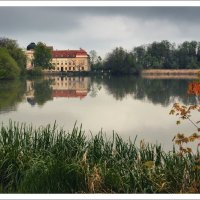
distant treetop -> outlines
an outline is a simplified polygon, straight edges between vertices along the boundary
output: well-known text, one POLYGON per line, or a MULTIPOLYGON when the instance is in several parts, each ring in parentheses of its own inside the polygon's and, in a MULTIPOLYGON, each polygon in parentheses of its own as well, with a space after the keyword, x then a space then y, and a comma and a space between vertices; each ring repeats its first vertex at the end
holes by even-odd
POLYGON ((32 42, 27 46, 27 50, 31 50, 35 48, 36 46, 37 45, 33 42, 32 42))

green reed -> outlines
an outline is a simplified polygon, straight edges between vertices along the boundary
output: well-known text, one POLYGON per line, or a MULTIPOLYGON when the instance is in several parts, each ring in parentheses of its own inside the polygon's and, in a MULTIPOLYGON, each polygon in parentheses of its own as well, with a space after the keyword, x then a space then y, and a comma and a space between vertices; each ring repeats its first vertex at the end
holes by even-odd
POLYGON ((96 135, 91 135, 91 137, 87 137, 83 130, 75 125, 71 132, 67 132, 63 129, 57 127, 56 123, 44 127, 34 128, 32 125, 22 124, 10 121, 8 125, 1 125, 0 134, 0 192, 21 193, 190 193, 200 193, 200 173, 198 160, 199 156, 199 152, 194 153, 188 153, 183 156, 178 155, 175 150, 168 152, 164 152, 160 145, 153 145, 142 142, 138 146, 132 141, 125 141, 114 132, 112 138, 107 139, 105 134, 101 131, 96 135))

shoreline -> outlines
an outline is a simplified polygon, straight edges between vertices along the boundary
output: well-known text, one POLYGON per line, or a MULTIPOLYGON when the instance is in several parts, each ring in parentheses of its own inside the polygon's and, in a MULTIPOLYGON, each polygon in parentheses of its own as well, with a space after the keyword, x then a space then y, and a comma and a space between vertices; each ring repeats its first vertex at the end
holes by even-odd
POLYGON ((197 79, 199 78, 198 74, 200 71, 200 70, 194 69, 161 69, 151 69, 147 70, 142 70, 141 74, 142 78, 151 79, 197 79))
POLYGON ((154 75, 158 74, 159 75, 198 75, 198 72, 200 72, 200 69, 145 69, 147 70, 142 70, 141 74, 144 75, 148 74, 149 76, 149 74, 154 75))
MULTIPOLYGON (((146 70, 142 70, 139 74, 121 74, 116 76, 120 76, 129 76, 136 75, 146 79, 192 79, 199 79, 199 75, 200 70, 196 69, 150 69, 146 70)), ((114 76, 116 75, 114 75, 108 71, 64 71, 63 72, 59 71, 43 70, 41 75, 60 76, 65 76, 69 77, 74 76, 105 76, 109 75, 114 76)))
MULTIPOLYGON (((145 69, 141 71, 142 76, 143 75, 150 75, 148 74, 155 75, 198 75, 198 72, 200 72, 200 69, 145 69)), ((59 71, 43 70, 43 74, 99 74, 110 73, 110 72, 106 70, 102 71, 69 71, 59 71)))
POLYGON ((167 75, 160 74, 156 74, 152 75, 153 74, 148 75, 150 74, 146 75, 145 73, 145 75, 141 75, 142 78, 147 79, 153 79, 151 80, 156 79, 193 79, 191 80, 196 79, 200 78, 196 75, 183 75, 179 74, 181 75, 175 74, 177 75, 173 74, 167 75))

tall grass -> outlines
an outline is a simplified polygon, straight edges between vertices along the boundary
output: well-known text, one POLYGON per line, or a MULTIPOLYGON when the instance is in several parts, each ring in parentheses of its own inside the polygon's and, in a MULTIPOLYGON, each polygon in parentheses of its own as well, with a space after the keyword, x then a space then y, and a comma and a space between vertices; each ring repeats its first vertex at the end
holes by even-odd
POLYGON ((88 139, 83 130, 75 125, 73 129, 70 133, 58 128, 56 124, 44 127, 40 127, 35 129, 31 126, 10 121, 8 126, 2 125, 0 131, 0 192, 18 193, 190 193, 196 193, 200 192, 200 170, 196 167, 199 163, 195 161, 199 158, 199 152, 187 154, 183 156, 179 156, 174 150, 171 152, 163 152, 161 146, 157 145, 152 145, 141 142, 140 146, 136 146, 134 141, 125 141, 118 135, 114 133, 112 139, 107 139, 105 135, 100 131, 97 135, 93 135, 88 139))

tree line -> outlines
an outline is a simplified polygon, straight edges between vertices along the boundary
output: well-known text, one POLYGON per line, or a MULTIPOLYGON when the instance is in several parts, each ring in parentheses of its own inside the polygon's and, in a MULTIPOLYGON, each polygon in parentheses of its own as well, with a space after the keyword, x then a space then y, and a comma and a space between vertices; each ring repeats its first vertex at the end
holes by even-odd
MULTIPOLYGON (((178 45, 177 45, 166 40, 159 42, 154 42, 150 44, 135 47, 130 51, 128 51, 122 47, 117 47, 110 52, 106 55, 105 60, 98 56, 95 50, 90 51, 90 59, 91 67, 92 71, 108 71, 114 74, 133 74, 140 73, 141 70, 146 69, 198 69, 200 65, 200 42, 194 41, 186 41, 178 45)), ((0 79, 13 79, 17 77, 21 74, 26 73, 26 64, 27 60, 25 53, 22 48, 20 48, 16 40, 5 38, 0 38, 0 79)), ((40 73, 42 69, 50 68, 52 67, 51 63, 52 57, 51 49, 41 42, 38 42, 34 47, 34 61, 33 59, 34 68, 33 72, 40 73)))
POLYGON ((111 52, 107 54, 104 60, 101 59, 93 49, 90 53, 92 70, 109 70, 115 74, 122 74, 139 73, 143 69, 198 69, 200 65, 200 42, 194 41, 186 41, 178 45, 171 43, 167 40, 164 40, 160 42, 154 42, 150 44, 135 47, 130 51, 128 51, 122 47, 117 47, 111 52))

